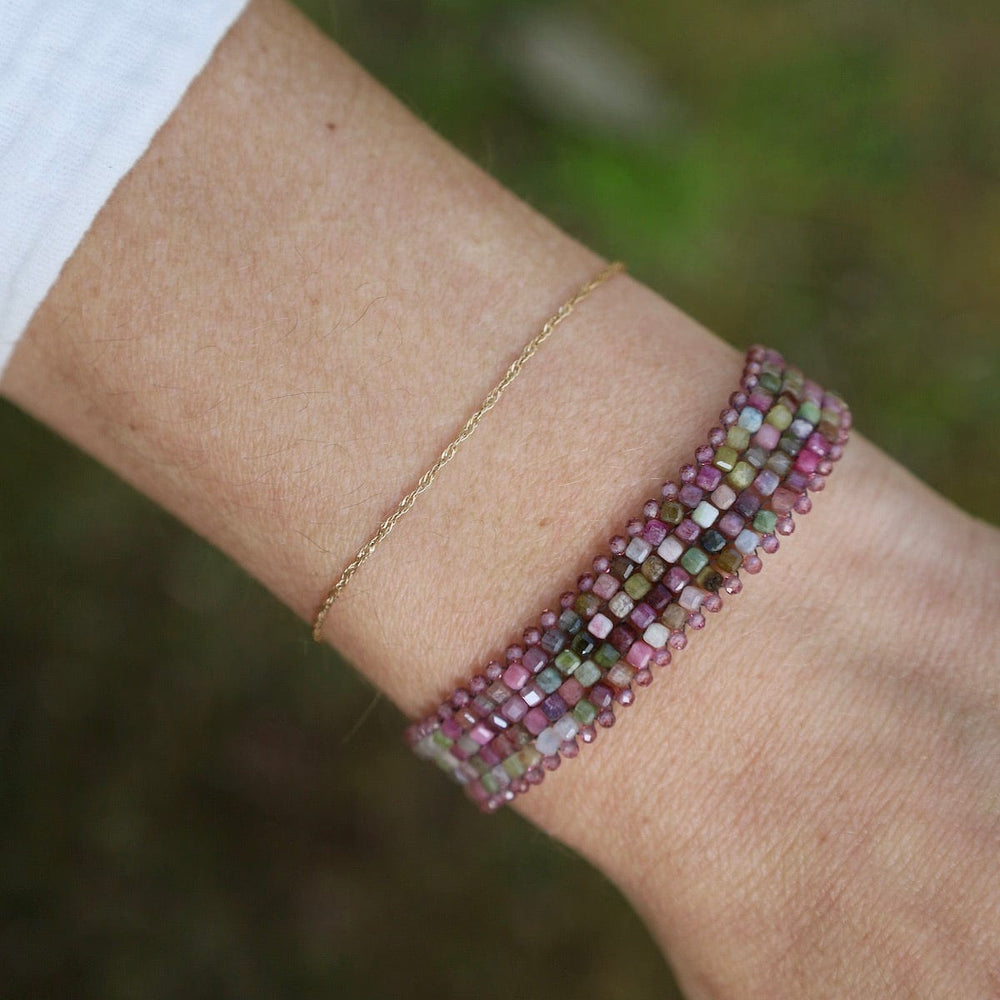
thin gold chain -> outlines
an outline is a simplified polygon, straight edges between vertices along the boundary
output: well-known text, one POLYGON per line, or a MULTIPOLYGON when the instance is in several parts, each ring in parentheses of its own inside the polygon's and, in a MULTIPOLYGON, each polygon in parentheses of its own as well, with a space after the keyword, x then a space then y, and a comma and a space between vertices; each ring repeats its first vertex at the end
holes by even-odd
POLYGON ((317 611, 312 633, 314 641, 320 641, 325 620, 330 609, 355 574, 371 556, 377 547, 390 533, 398 522, 411 508, 419 496, 430 487, 438 474, 452 459, 463 442, 472 435, 485 415, 496 405, 507 388, 514 380, 527 362, 550 336, 559 324, 571 314, 575 307, 601 285, 626 268, 622 262, 614 262, 607 266, 585 284, 546 321, 537 335, 527 343, 516 360, 512 362, 504 375, 488 394, 480 406, 466 422, 457 436, 447 445, 433 465, 424 472, 417 484, 399 503, 393 512, 388 516, 345 568, 317 611))

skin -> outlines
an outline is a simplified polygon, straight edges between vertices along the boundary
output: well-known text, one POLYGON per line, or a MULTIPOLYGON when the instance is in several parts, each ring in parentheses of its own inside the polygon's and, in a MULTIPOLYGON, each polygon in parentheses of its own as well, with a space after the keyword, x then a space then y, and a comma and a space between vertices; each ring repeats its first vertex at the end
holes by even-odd
MULTIPOLYGON (((278 0, 254 0, 139 163, 121 183, 40 308, 0 385, 3 394, 112 468, 230 554, 306 620, 344 564, 450 438, 543 320, 602 266, 600 260, 498 186, 415 119, 333 45, 278 0)), ((999 534, 948 504, 856 434, 812 513, 744 590, 598 743, 518 803, 539 827, 584 853, 622 887, 664 946, 689 997, 1000 997, 1000 653, 994 611, 1000 601, 999 534)), ((409 714, 424 712, 555 599, 670 472, 688 460, 740 375, 741 356, 636 281, 620 276, 594 294, 545 346, 459 455, 353 581, 329 616, 325 635, 409 714)))

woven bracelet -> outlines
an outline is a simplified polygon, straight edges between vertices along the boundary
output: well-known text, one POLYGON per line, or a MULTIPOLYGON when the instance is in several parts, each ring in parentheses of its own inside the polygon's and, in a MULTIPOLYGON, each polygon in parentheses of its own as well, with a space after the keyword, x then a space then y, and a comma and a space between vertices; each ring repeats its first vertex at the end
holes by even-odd
POLYGON ((664 482, 660 499, 651 499, 593 562, 593 571, 580 576, 575 590, 561 594, 558 611, 545 610, 501 656, 488 662, 430 715, 407 728, 406 741, 420 757, 431 760, 455 779, 481 808, 491 812, 525 791, 597 737, 598 728, 613 726, 618 708, 626 708, 687 643, 687 629, 698 630, 722 607, 722 592, 733 596, 743 587, 738 572, 759 573, 762 564, 759 552, 772 553, 794 528, 793 513, 807 514, 813 504, 808 493, 822 490, 847 441, 852 420, 847 405, 787 364, 777 351, 757 346, 749 349, 741 382, 692 463, 682 467, 677 480, 664 482))

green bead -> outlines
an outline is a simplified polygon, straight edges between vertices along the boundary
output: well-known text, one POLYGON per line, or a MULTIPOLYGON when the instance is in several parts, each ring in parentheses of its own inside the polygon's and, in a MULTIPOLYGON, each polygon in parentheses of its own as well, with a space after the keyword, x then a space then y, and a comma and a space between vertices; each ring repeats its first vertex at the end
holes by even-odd
POLYGON ((598 682, 603 675, 600 669, 590 660, 584 660, 577 669, 575 673, 576 680, 584 687, 587 688, 598 682))
POLYGON ((792 413, 785 405, 779 404, 771 408, 765 419, 766 422, 778 428, 779 431, 783 431, 789 427, 793 419, 792 413))
POLYGON ((575 720, 582 725, 589 725, 593 723, 597 713, 596 707, 587 700, 581 700, 574 708, 572 714, 575 720))
POLYGON ((748 447, 750 439, 750 432, 745 428, 735 425, 728 430, 726 437, 726 444, 738 452, 742 452, 748 447))
POLYGON ((671 500, 667 500, 660 506, 660 517, 664 522, 675 525, 680 523, 683 519, 684 515, 684 509, 681 504, 676 501, 671 500))
POLYGON ((555 665, 562 674, 567 676, 573 673, 581 663, 581 658, 577 653, 570 649, 565 649, 557 655, 554 661, 555 665))
POLYGON ((601 605, 601 600, 594 594, 590 591, 578 594, 574 604, 574 609, 582 618, 587 619, 591 618, 599 609, 601 605))
POLYGON ((727 575, 730 575, 736 572, 742 564, 742 555, 734 548, 727 548, 716 556, 715 562, 720 571, 727 575))
POLYGON ((592 635, 588 632, 580 632, 574 638, 571 644, 572 649, 582 660, 591 655, 596 646, 596 641, 592 635))
POLYGON ((488 793, 493 794, 499 792, 500 788, 499 782, 493 773, 488 773, 479 778, 483 787, 488 793))
POLYGON ((503 769, 513 778, 517 778, 522 776, 526 769, 519 759, 517 753, 503 760, 502 765, 503 769))
POLYGON ((542 759, 542 754, 532 745, 527 745, 517 752, 517 758, 526 770, 540 763, 542 759))
POLYGON ((765 510, 759 510, 755 516, 753 522, 753 528, 757 531, 766 534, 774 531, 777 520, 777 516, 773 511, 765 510))
POLYGON ((662 578, 666 571, 666 563, 654 552, 643 562, 640 568, 642 575, 652 582, 656 582, 662 578))
POLYGON ((814 425, 818 424, 820 419, 820 408, 812 401, 806 399, 798 408, 796 414, 796 418, 803 419, 814 425))
POLYGON ((536 682, 547 694, 551 694, 562 684, 563 678, 559 671, 550 665, 540 672, 536 678, 536 682))
POLYGON ((732 470, 738 459, 738 454, 734 448, 724 445, 717 450, 712 463, 723 472, 728 472, 732 470))
POLYGON ((734 489, 739 491, 748 487, 753 481, 756 475, 756 470, 747 462, 741 461, 736 463, 726 478, 727 483, 734 489))
POLYGON ((781 381, 779 377, 772 372, 766 371, 762 371, 758 378, 758 382, 759 386, 768 392, 777 393, 781 391, 781 381))
POLYGON ((619 654, 613 646, 604 641, 594 656, 594 662, 600 667, 606 669, 613 665, 619 658, 619 654))
POLYGON ((448 737, 439 729, 433 733, 432 738, 435 744, 443 749, 447 749, 452 746, 454 741, 448 737))
POLYGON ((623 589, 633 600, 638 601, 642 599, 649 591, 652 587, 650 580, 641 573, 637 573, 626 580, 623 589))
POLYGON ((680 562, 681 566, 691 574, 696 575, 708 564, 708 556, 700 548, 694 547, 690 547, 682 556, 680 562))
POLYGON ((673 631, 681 630, 685 624, 687 616, 687 611, 678 604, 674 603, 669 605, 663 612, 660 620, 665 626, 673 631))

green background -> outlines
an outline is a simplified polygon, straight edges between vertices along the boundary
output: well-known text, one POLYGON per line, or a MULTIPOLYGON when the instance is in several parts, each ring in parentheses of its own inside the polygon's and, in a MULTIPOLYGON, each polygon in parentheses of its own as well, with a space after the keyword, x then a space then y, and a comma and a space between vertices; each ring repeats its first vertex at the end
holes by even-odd
MULTIPOLYGON (((311 646, 306 628, 213 550, 104 471, 9 406, 1 407, 0 764, 0 996, 61 998, 272 997, 662 997, 672 995, 668 970, 636 917, 603 878, 513 815, 481 817, 438 774, 410 759, 399 738, 403 720, 329 650, 311 646)), ((940 3, 593 2, 573 4, 349 0, 305 9, 419 115, 538 208, 736 344, 770 342, 851 400, 859 429, 948 496, 994 522, 1000 510, 998 364, 1000 357, 1000 25, 993 0, 940 3), (567 47, 581 79, 567 85, 546 45, 567 47), (623 87, 633 114, 609 115, 603 102, 623 87), (609 48, 632 69, 616 70, 609 48)))

